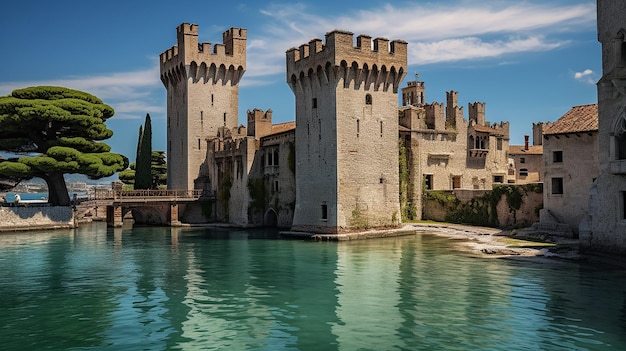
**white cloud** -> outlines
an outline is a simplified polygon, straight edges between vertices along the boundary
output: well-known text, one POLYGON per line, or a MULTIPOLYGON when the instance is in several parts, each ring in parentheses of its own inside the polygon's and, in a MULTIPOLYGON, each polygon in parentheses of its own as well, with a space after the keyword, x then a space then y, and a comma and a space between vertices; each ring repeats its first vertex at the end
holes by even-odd
POLYGON ((570 40, 562 38, 565 33, 595 26, 596 10, 594 2, 574 5, 558 5, 547 3, 484 1, 460 1, 456 3, 439 4, 422 2, 397 6, 389 4, 381 8, 357 11, 336 16, 314 14, 314 9, 301 4, 273 4, 259 12, 269 18, 261 35, 249 32, 249 37, 254 39, 248 55, 260 59, 248 67, 248 76, 275 74, 275 69, 265 71, 264 67, 280 67, 283 72, 285 52, 289 47, 297 47, 315 37, 321 37, 331 29, 349 30, 357 34, 369 34, 375 37, 386 37, 390 39, 401 39, 409 42, 409 64, 421 64, 500 57, 506 54, 552 50, 569 44, 570 40))
POLYGON ((497 57, 506 54, 535 51, 544 51, 556 48, 565 44, 564 42, 560 42, 550 43, 545 41, 540 37, 535 37, 501 40, 490 42, 484 42, 480 38, 470 37, 469 38, 444 40, 426 43, 417 43, 409 47, 409 56, 413 58, 413 61, 425 64, 440 62, 490 58, 497 57))
POLYGON ((580 72, 575 72, 574 75, 574 79, 581 81, 588 84, 592 84, 592 85, 596 83, 596 74, 590 69, 585 69, 584 71, 580 72))

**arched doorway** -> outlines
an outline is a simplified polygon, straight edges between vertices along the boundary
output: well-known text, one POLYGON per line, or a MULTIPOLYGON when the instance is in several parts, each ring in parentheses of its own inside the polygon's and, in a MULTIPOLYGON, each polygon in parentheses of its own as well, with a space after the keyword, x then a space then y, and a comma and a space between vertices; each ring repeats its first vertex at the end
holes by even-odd
POLYGON ((277 217, 277 213, 272 209, 271 208, 265 213, 264 220, 264 225, 266 226, 273 227, 277 227, 278 223, 277 217))

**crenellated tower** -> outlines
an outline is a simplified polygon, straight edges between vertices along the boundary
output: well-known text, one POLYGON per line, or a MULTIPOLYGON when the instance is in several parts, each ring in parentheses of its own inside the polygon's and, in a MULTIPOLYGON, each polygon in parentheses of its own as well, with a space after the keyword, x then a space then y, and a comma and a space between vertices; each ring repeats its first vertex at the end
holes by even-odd
POLYGON ((294 230, 334 233, 350 229, 397 224, 400 219, 398 165, 398 89, 407 71, 407 42, 359 35, 355 47, 353 33, 336 30, 326 34, 324 43, 318 38, 286 52, 287 81, 295 96, 296 114, 296 200, 293 224, 294 230))
POLYGON ((222 44, 198 43, 198 24, 183 23, 177 27, 177 44, 160 55, 160 77, 167 91, 167 145, 168 189, 200 189, 205 186, 200 179, 200 167, 206 157, 207 137, 217 135, 219 127, 234 128, 238 124, 238 84, 246 69, 246 29, 238 28, 231 28, 222 34, 222 44))

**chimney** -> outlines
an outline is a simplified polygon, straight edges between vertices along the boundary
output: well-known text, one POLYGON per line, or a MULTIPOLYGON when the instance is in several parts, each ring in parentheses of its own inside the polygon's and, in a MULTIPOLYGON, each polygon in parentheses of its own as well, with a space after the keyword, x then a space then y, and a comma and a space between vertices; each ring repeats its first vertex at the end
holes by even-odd
POLYGON ((524 150, 529 150, 529 135, 524 135, 525 142, 524 146, 524 150))

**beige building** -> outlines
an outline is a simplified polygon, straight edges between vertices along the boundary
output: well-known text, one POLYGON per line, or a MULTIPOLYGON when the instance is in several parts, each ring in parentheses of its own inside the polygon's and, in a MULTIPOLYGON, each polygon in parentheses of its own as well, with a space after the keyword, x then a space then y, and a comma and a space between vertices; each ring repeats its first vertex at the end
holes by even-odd
POLYGON ((542 138, 543 140, 543 129, 544 123, 533 123, 533 141, 531 146, 529 142, 529 136, 525 134, 525 141, 524 145, 509 145, 509 169, 507 179, 507 183, 523 184, 534 183, 539 183, 543 182, 543 173, 544 167, 542 138))
POLYGON ((626 2, 619 0, 597 0, 598 39, 602 46, 602 76, 597 85, 598 89, 599 161, 600 173, 590 192, 589 218, 580 225, 581 243, 584 247, 599 250, 626 253, 626 2))
POLYGON ((485 104, 478 102, 468 104, 469 115, 467 121, 463 115, 463 108, 458 106, 458 93, 454 91, 446 92, 446 105, 436 102, 430 104, 424 103, 425 89, 425 82, 413 81, 402 89, 403 105, 399 111, 399 136, 405 147, 409 174, 408 203, 414 207, 419 217, 422 212, 421 197, 424 190, 480 189, 489 190, 494 184, 506 182, 508 172, 509 122, 492 124, 485 120, 485 104))
POLYGON ((544 137, 543 145, 544 155, 544 207, 540 213, 540 223, 567 224, 571 230, 572 235, 577 236, 579 232, 579 225, 586 215, 588 208, 588 199, 589 189, 599 173, 598 152, 598 104, 588 104, 574 107, 556 121, 545 125, 543 133, 544 137))

